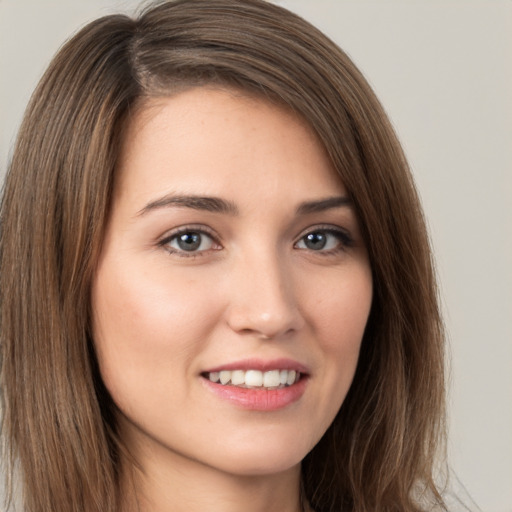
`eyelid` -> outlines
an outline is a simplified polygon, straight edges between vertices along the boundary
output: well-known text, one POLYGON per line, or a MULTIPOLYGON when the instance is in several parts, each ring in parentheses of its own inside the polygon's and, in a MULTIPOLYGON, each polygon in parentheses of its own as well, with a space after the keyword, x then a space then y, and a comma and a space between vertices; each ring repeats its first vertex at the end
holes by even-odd
MULTIPOLYGON (((294 246, 302 240, 309 234, 317 232, 323 232, 332 234, 339 237, 342 248, 341 246, 340 250, 341 250, 354 246, 355 241, 349 230, 340 226, 335 225, 331 224, 317 224, 309 227, 302 231, 294 243, 294 246)), ((316 251, 326 253, 333 252, 328 250, 329 251, 316 251)))
POLYGON ((190 258, 201 256, 213 250, 219 250, 222 246, 216 233, 212 229, 207 226, 199 224, 190 224, 177 227, 167 232, 161 237, 157 243, 158 246, 163 248, 171 254, 175 254, 181 257, 190 258), (198 233, 204 236, 204 235, 212 239, 214 245, 220 246, 219 248, 203 250, 201 251, 190 251, 190 252, 178 250, 170 248, 168 244, 175 238, 180 235, 190 232, 198 233))
MULTIPOLYGON (((222 248, 220 238, 215 231, 207 226, 200 224, 188 224, 174 228, 166 233, 158 240, 157 245, 163 248, 168 252, 185 258, 190 258, 202 256, 212 251, 216 251, 222 248), (208 249, 200 251, 191 251, 189 252, 182 250, 171 249, 168 244, 176 237, 187 232, 195 232, 206 236, 212 239, 214 245, 219 246, 213 249, 208 249)), ((354 240, 349 230, 340 226, 329 224, 320 224, 310 226, 302 231, 293 244, 294 247, 309 234, 316 232, 323 232, 331 234, 338 237, 340 242, 340 247, 334 249, 314 251, 326 255, 342 251, 354 245, 354 240)))

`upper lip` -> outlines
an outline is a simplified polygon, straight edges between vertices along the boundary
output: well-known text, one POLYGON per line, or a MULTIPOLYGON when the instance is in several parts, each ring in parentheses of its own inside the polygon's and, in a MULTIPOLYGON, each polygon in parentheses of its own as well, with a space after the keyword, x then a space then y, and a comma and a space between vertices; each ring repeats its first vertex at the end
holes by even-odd
POLYGON ((288 358, 281 358, 277 359, 268 360, 256 359, 246 359, 222 364, 205 370, 204 373, 219 372, 224 370, 227 371, 241 370, 245 371, 250 370, 258 370, 263 372, 273 370, 294 370, 303 374, 309 373, 308 368, 303 364, 288 358))

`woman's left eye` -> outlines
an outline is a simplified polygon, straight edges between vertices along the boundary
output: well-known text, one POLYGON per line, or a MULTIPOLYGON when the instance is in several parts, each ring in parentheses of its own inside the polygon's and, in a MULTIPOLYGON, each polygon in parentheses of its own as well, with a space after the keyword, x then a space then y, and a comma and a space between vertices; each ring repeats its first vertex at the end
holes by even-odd
POLYGON ((165 247, 170 253, 180 253, 180 255, 192 255, 215 248, 216 244, 211 236, 201 231, 189 229, 172 235, 161 242, 161 245, 165 247))
POLYGON ((295 245, 296 248, 319 252, 335 252, 338 250, 342 250, 351 244, 352 241, 348 234, 341 231, 330 229, 319 229, 317 230, 311 231, 299 239, 299 240, 295 245))

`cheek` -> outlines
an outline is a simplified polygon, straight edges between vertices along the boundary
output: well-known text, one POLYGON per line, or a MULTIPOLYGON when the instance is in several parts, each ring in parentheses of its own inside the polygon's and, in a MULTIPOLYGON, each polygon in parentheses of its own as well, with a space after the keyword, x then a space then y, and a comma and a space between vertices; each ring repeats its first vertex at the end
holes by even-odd
POLYGON ((114 264, 107 261, 98 270, 92 292, 93 316, 93 332, 96 351, 102 377, 107 388, 114 396, 115 390, 137 386, 140 391, 160 380, 169 383, 169 375, 183 374, 190 367, 189 363, 201 349, 206 340, 217 315, 211 296, 205 297, 204 288, 199 283, 182 280, 177 276, 167 278, 165 273, 154 267, 150 270, 137 272, 135 264, 126 269, 121 263, 114 264))
POLYGON ((332 276, 328 279, 318 282, 316 286, 310 288, 306 310, 310 311, 311 323, 315 328, 324 350, 333 354, 351 351, 358 353, 370 311, 373 293, 372 278, 370 270, 367 265, 359 265, 347 269, 340 272, 340 276, 332 276))
POLYGON ((310 311, 310 324, 315 330, 314 339, 317 341, 321 364, 319 368, 324 388, 318 404, 319 410, 325 410, 325 429, 330 424, 343 402, 352 382, 357 366, 361 344, 372 303, 372 277, 368 266, 356 266, 335 279, 326 280, 322 286, 314 287, 307 305, 310 311))

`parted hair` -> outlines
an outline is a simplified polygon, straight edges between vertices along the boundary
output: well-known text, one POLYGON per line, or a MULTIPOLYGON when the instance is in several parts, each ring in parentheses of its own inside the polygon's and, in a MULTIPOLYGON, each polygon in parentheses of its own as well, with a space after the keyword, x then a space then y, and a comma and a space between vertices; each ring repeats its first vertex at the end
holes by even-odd
POLYGON ((404 154, 385 113, 364 77, 343 51, 309 23, 282 8, 262 0, 177 0, 152 3, 134 19, 124 15, 105 16, 85 26, 60 49, 35 90, 26 112, 9 167, 0 210, 0 281, 1 377, 3 417, 2 437, 10 474, 19 469, 25 512, 113 512, 119 510, 119 466, 124 447, 118 436, 113 404, 99 377, 91 331, 90 287, 105 229, 124 129, 135 111, 149 98, 172 95, 187 88, 209 85, 239 89, 291 109, 311 126, 328 154, 355 207, 369 255, 373 275, 374 297, 353 384, 333 423, 302 464, 303 492, 317 512, 416 512, 445 507, 436 483, 436 462, 444 457, 444 403, 443 338, 431 252, 421 209, 404 154))

